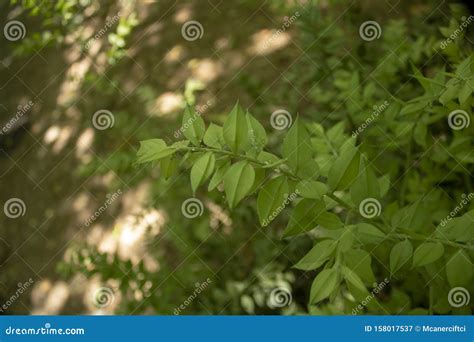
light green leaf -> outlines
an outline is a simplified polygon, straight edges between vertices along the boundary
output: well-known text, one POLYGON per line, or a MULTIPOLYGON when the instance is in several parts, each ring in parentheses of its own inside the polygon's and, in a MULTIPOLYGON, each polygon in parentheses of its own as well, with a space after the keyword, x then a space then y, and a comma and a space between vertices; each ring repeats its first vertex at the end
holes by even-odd
POLYGON ((459 85, 451 85, 447 87, 447 88, 440 97, 438 101, 444 105, 445 105, 450 101, 455 99, 458 95, 460 89, 459 85))
POLYGON ((282 152, 283 157, 287 159, 288 166, 299 178, 311 178, 319 175, 319 169, 317 163, 312 158, 313 153, 309 134, 301 120, 296 119, 283 141, 282 152))
POLYGON ((358 238, 362 243, 367 244, 378 244, 384 240, 386 239, 386 234, 384 233, 379 229, 373 225, 365 223, 360 223, 356 225, 357 232, 356 234, 358 238))
POLYGON ((285 176, 279 176, 268 181, 261 189, 258 195, 257 202, 257 211, 259 216, 260 222, 262 226, 266 226, 273 219, 269 216, 275 216, 280 214, 276 212, 279 208, 283 209, 282 207, 283 203, 288 195, 288 185, 287 180, 285 176))
POLYGON ((177 168, 177 159, 172 155, 171 155, 160 160, 160 168, 161 174, 164 178, 166 180, 170 178, 174 173, 177 168))
POLYGON ((328 189, 327 185, 321 182, 314 181, 310 180, 303 180, 296 185, 296 190, 299 195, 305 198, 314 199, 322 199, 323 195, 327 193, 328 189))
POLYGON ((163 139, 148 139, 150 140, 141 141, 139 150, 137 153, 137 163, 143 163, 161 159, 171 155, 175 152, 175 149, 167 146, 163 139))
POLYGON ((342 273, 344 277, 345 280, 357 289, 363 292, 368 292, 366 287, 365 285, 359 276, 353 271, 349 268, 345 266, 342 266, 342 273))
POLYGON ((325 240, 318 243, 293 267, 298 269, 308 271, 313 270, 318 268, 326 262, 334 252, 337 245, 337 241, 333 240, 325 240))
POLYGON ((473 265, 469 256, 469 255, 460 249, 456 252, 453 255, 449 260, 446 265, 446 272, 448 281, 451 286, 454 287, 460 286, 465 287, 471 284, 471 280, 473 275, 473 265))
POLYGON ((212 123, 211 123, 206 132, 203 139, 204 144, 210 147, 221 149, 222 149, 225 143, 223 139, 223 136, 222 127, 219 126, 212 123))
POLYGON ((267 136, 264 128, 251 114, 247 112, 247 119, 249 130, 249 139, 251 144, 251 148, 255 155, 257 155, 267 143, 267 136))
POLYGON ((315 304, 328 297, 331 293, 339 284, 339 275, 337 269, 325 269, 318 274, 314 280, 311 287, 310 296, 310 303, 315 304))
POLYGON ((425 242, 418 246, 414 253, 413 258, 413 267, 418 267, 426 265, 431 263, 437 260, 442 256, 444 252, 444 248, 442 243, 438 242, 425 242))
POLYGON ((246 161, 239 161, 231 166, 228 170, 224 176, 224 188, 228 202, 230 207, 233 208, 247 195, 252 188, 255 178, 255 172, 252 166, 246 161))
POLYGON ((269 166, 276 163, 280 161, 280 158, 273 154, 265 151, 263 151, 258 155, 257 159, 261 162, 269 166))
POLYGON ((205 125, 204 121, 199 114, 194 112, 189 106, 187 106, 184 113, 182 124, 183 133, 186 138, 191 141, 192 145, 199 146, 205 132, 205 125))
POLYGON ((237 102, 230 114, 227 118, 223 126, 223 133, 224 139, 226 143, 232 151, 236 153, 241 152, 245 152, 250 147, 249 132, 249 128, 246 116, 241 108, 237 102))
POLYGON ((226 161, 224 164, 218 167, 217 168, 209 183, 208 187, 208 191, 211 191, 215 189, 223 180, 225 174, 230 166, 230 161, 226 161))
POLYGON ((359 172, 360 164, 360 154, 357 148, 353 144, 353 140, 349 139, 341 148, 341 152, 339 156, 334 162, 329 173, 328 178, 328 184, 331 190, 344 190, 350 186, 355 180, 359 172))
POLYGON ((461 105, 462 106, 469 100, 473 91, 473 90, 469 81, 465 81, 458 95, 459 102, 461 105))
POLYGON ((413 252, 413 248, 411 242, 407 239, 396 244, 392 249, 390 255, 390 270, 392 274, 398 271, 404 265, 409 261, 411 257, 413 252))
POLYGON ((195 192, 197 188, 209 178, 212 174, 214 170, 216 160, 214 154, 211 152, 207 152, 195 162, 191 170, 191 174, 190 176, 191 180, 191 184, 193 192, 195 192))

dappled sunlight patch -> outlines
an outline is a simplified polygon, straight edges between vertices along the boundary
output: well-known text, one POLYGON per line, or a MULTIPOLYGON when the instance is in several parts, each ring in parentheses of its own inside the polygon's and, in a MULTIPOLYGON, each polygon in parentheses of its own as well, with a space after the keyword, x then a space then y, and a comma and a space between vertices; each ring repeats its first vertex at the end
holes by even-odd
POLYGON ((208 58, 206 58, 201 60, 197 59, 190 60, 188 64, 190 68, 192 77, 206 84, 207 84, 215 80, 222 74, 223 70, 222 63, 208 58))
POLYGON ((59 314, 64 307, 68 299, 70 292, 67 283, 63 281, 57 281, 53 283, 50 279, 46 279, 36 283, 34 286, 31 297, 33 307, 32 314, 35 315, 50 315, 59 314))
POLYGON ((176 63, 180 61, 184 58, 184 47, 181 45, 176 45, 168 51, 165 55, 163 59, 166 63, 170 64, 172 63, 176 63))
POLYGON ((86 163, 91 160, 92 156, 92 155, 89 150, 92 146, 93 142, 94 142, 95 132, 93 128, 89 127, 89 128, 85 129, 79 136, 76 142, 76 149, 75 154, 77 158, 81 159, 82 162, 86 163))
POLYGON ((256 55, 268 55, 289 45, 291 38, 290 33, 273 30, 267 29, 263 29, 251 36, 252 45, 246 50, 251 54, 256 55))
POLYGON ((155 102, 155 106, 154 107, 156 111, 151 112, 152 115, 163 116, 172 114, 181 111, 184 105, 184 99, 182 94, 171 92, 165 92, 158 97, 155 102))

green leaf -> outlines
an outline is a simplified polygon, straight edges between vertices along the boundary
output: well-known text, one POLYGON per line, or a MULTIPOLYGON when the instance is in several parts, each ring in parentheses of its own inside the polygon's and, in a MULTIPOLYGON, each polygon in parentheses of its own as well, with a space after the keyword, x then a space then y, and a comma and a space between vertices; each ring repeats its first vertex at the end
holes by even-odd
POLYGON ((382 241, 386 239, 386 234, 384 233, 376 227, 370 224, 364 223, 360 223, 356 225, 357 232, 356 234, 358 238, 362 243, 367 244, 378 244, 382 242, 382 241))
POLYGON ((264 226, 268 225, 273 218, 269 216, 275 216, 280 214, 276 212, 279 208, 283 209, 283 203, 288 195, 288 185, 287 180, 285 176, 279 176, 268 181, 261 189, 258 195, 257 202, 257 210, 259 217, 261 225, 264 226))
POLYGON ((195 162, 191 170, 191 174, 190 176, 191 180, 191 184, 193 192, 195 192, 197 188, 209 178, 212 174, 214 170, 216 160, 214 154, 211 152, 207 152, 195 162))
POLYGON ((359 276, 353 271, 349 268, 345 266, 342 266, 342 273, 344 277, 345 280, 357 289, 363 292, 368 292, 366 287, 365 285, 359 276))
POLYGON ((219 126, 212 123, 211 123, 206 132, 203 139, 204 144, 210 147, 216 148, 218 149, 222 149, 225 143, 223 137, 222 127, 219 126))
POLYGON ((358 206, 364 199, 371 198, 380 198, 380 188, 378 180, 372 168, 365 160, 365 158, 360 157, 360 167, 359 174, 355 183, 351 187, 351 197, 354 203, 358 206))
POLYGON ((232 151, 236 153, 240 152, 244 152, 250 147, 249 132, 249 128, 246 116, 241 108, 237 102, 230 114, 226 120, 223 126, 223 133, 224 139, 226 143, 232 151))
POLYGON ((228 170, 224 176, 224 188, 228 202, 230 207, 233 208, 249 193, 251 189, 255 179, 255 172, 252 166, 246 161, 239 161, 231 166, 228 170))
POLYGON ((267 136, 264 128, 251 114, 247 112, 247 120, 249 128, 249 139, 251 144, 251 148, 254 153, 254 155, 258 155, 259 153, 267 143, 267 136))
POLYGON ((177 162, 176 157, 175 159, 173 155, 171 155, 160 160, 160 168, 161 174, 164 178, 166 180, 170 178, 173 175, 177 168, 177 162))
POLYGON ((444 105, 445 105, 450 101, 455 99, 458 95, 460 88, 459 90, 459 85, 451 85, 447 87, 447 88, 440 97, 438 101, 444 105))
POLYGON ((292 212, 288 225, 283 233, 283 237, 287 237, 298 234, 306 232, 315 228, 317 224, 316 220, 322 213, 326 211, 325 203, 322 201, 305 199, 301 199, 295 207, 292 212))
POLYGON ((459 286, 466 287, 471 284, 471 280, 473 275, 473 265, 469 256, 469 255, 460 249, 456 252, 453 255, 449 260, 446 265, 446 272, 448 281, 451 286, 455 287, 459 286))
POLYGON ((376 280, 372 270, 371 263, 372 260, 370 254, 364 250, 360 249, 349 249, 344 253, 344 257, 345 265, 358 275, 362 280, 366 284, 373 284, 376 280))
POLYGON ((305 198, 314 199, 322 199, 325 194, 327 193, 328 189, 328 188, 325 183, 309 180, 304 180, 299 182, 296 186, 296 190, 299 195, 305 198))
POLYGON ((293 267, 298 269, 308 271, 313 270, 318 268, 326 262, 334 252, 337 245, 337 241, 333 240, 325 240, 318 243, 293 267))
POLYGON ((208 187, 208 191, 211 191, 215 189, 223 180, 224 176, 228 169, 230 165, 230 161, 226 161, 224 164, 218 167, 217 168, 209 183, 208 187))
POLYGON ((330 170, 328 177, 328 184, 330 188, 334 191, 339 190, 344 190, 350 186, 355 180, 359 172, 360 164, 360 154, 357 148, 353 144, 353 139, 349 139, 341 148, 341 152, 339 156, 334 162, 330 170))
POLYGON ((442 243, 438 242, 425 242, 418 246, 413 255, 413 267, 418 267, 426 265, 431 263, 437 260, 442 256, 444 252, 444 248, 442 243))
POLYGON ((310 296, 310 303, 315 304, 328 297, 331 293, 339 284, 339 275, 337 269, 325 269, 318 274, 314 280, 311 287, 310 296))
POLYGON ((284 139, 282 149, 282 156, 287 159, 288 166, 299 178, 310 178, 318 176, 319 170, 317 163, 312 158, 313 153, 310 138, 310 136, 303 123, 297 118, 284 139))
POLYGON ((280 161, 280 158, 273 154, 265 151, 261 151, 257 158, 260 162, 269 165, 264 167, 272 166, 271 165, 276 163, 280 161))
POLYGON ((461 105, 462 106, 469 100, 473 91, 469 82, 470 81, 465 81, 458 95, 459 102, 461 105))
POLYGON ((192 109, 188 106, 187 106, 184 113, 182 124, 183 133, 186 138, 191 141, 192 145, 199 146, 205 132, 205 125, 204 121, 198 113, 193 113, 192 109))
POLYGON ((163 139, 150 139, 149 140, 141 141, 139 150, 137 153, 137 163, 143 163, 161 159, 171 155, 175 152, 175 149, 167 146, 163 139))
POLYGON ((390 270, 392 274, 398 271, 404 265, 409 261, 411 257, 413 252, 413 248, 411 242, 408 240, 404 240, 404 241, 397 243, 392 249, 390 253, 390 270))
POLYGON ((422 201, 419 200, 414 203, 401 209, 396 212, 391 221, 393 228, 400 228, 416 232, 421 231, 427 222, 427 213, 426 208, 422 201))
POLYGON ((425 107, 429 104, 429 100, 421 100, 421 101, 409 104, 404 107, 403 108, 400 112, 400 116, 401 116, 413 113, 419 113, 423 111, 425 107))

